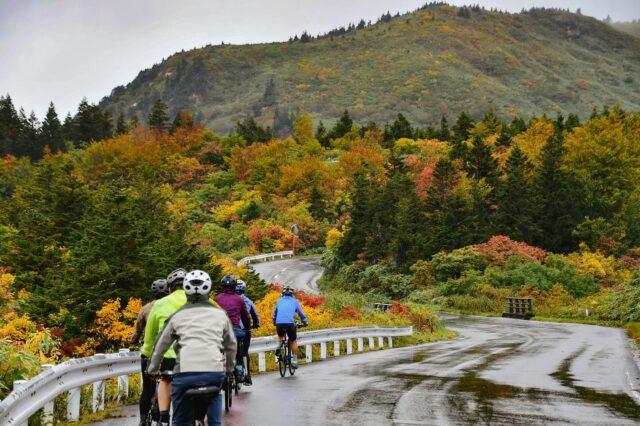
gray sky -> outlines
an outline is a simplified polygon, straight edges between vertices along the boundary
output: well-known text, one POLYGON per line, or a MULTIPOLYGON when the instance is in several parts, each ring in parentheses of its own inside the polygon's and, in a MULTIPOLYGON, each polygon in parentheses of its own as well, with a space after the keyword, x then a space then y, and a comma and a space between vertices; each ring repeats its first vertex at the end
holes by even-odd
MULTIPOLYGON (((0 94, 10 93, 16 107, 23 106, 27 112, 34 110, 41 120, 50 101, 54 102, 60 117, 75 111, 83 96, 93 103, 109 93, 113 87, 128 83, 142 70, 178 51, 221 42, 239 44, 287 40, 289 36, 307 31, 315 35, 360 19, 373 20, 387 11, 403 13, 423 5, 427 0, 184 0, 179 2, 164 0, 0 0, 0 94)), ((449 0, 450 5, 477 4, 515 12, 535 6, 568 8, 573 11, 580 7, 583 14, 603 19, 609 14, 615 22, 640 18, 640 0, 449 0)))

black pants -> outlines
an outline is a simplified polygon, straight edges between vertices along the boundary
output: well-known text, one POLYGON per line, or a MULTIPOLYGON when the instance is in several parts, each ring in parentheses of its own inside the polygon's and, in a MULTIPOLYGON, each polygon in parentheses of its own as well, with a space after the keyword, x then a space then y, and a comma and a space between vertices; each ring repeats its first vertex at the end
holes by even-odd
POLYGON ((142 387, 140 398, 139 407, 141 419, 145 419, 147 416, 151 407, 151 401, 154 394, 156 385, 155 381, 151 379, 147 373, 147 359, 145 356, 141 356, 142 387))
POLYGON ((247 375, 250 375, 250 369, 249 350, 251 338, 251 329, 247 329, 249 330, 245 330, 245 337, 243 341, 243 350, 242 352, 244 357, 246 357, 246 367, 247 375))

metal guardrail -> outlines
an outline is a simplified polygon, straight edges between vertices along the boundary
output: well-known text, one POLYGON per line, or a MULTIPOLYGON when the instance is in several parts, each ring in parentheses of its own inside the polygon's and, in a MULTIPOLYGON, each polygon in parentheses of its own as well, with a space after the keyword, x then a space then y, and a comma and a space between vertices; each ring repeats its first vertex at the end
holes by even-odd
MULTIPOLYGON (((45 423, 53 421, 53 398, 67 391, 67 421, 79 421, 80 409, 80 390, 83 385, 93 384, 93 412, 104 410, 105 380, 114 377, 118 377, 118 397, 125 396, 128 391, 128 376, 140 372, 140 353, 123 350, 114 354, 99 354, 89 357, 72 359, 55 366, 43 366, 43 372, 29 381, 18 381, 14 383, 14 390, 0 404, 0 425, 15 426, 26 426, 29 418, 40 409, 44 408, 45 423)), ((393 347, 392 337, 411 336, 414 330, 410 327, 357 327, 320 330, 298 333, 298 343, 305 346, 306 362, 313 362, 312 344, 320 344, 320 359, 327 358, 327 342, 333 342, 334 356, 340 355, 340 341, 346 341, 346 354, 353 352, 353 339, 357 339, 357 347, 359 351, 364 350, 364 339, 368 339, 368 348, 375 348, 375 338, 381 350, 384 346, 384 338, 387 338, 387 347, 393 347)), ((266 353, 277 348, 275 336, 253 338, 249 352, 258 355, 259 371, 266 371, 266 353)))
POLYGON ((267 259, 274 260, 278 257, 282 259, 286 256, 292 257, 294 253, 291 249, 286 251, 262 254, 258 255, 245 257, 239 260, 237 264, 249 264, 254 261, 266 261, 267 259))

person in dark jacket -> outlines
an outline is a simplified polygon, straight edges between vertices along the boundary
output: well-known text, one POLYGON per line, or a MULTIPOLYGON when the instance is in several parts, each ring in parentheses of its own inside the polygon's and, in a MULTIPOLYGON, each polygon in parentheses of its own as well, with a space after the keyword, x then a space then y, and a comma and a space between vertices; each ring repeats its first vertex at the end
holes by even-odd
POLYGON ((217 304, 227 313, 233 327, 235 335, 239 345, 236 356, 236 365, 235 374, 237 379, 241 381, 243 374, 243 356, 242 345, 245 335, 244 329, 250 329, 251 325, 250 315, 242 298, 236 294, 235 290, 237 283, 236 279, 231 275, 226 275, 221 279, 222 290, 214 299, 217 304))
POLYGON ((241 296, 250 314, 252 322, 251 328, 246 329, 245 330, 245 337, 243 343, 243 355, 246 359, 246 374, 244 382, 245 385, 252 385, 252 381, 250 373, 249 350, 251 338, 251 329, 260 327, 260 322, 255 305, 251 299, 244 294, 247 287, 246 283, 242 280, 237 280, 236 293, 241 296))

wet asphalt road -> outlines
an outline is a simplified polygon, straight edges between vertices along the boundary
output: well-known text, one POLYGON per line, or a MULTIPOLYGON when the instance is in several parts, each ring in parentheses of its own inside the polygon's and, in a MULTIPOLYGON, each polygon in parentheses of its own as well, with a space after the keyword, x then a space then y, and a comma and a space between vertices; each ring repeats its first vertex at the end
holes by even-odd
MULTIPOLYGON (((277 372, 254 377, 254 386, 242 388, 223 424, 228 426, 253 425, 452 425, 482 424, 501 425, 605 425, 640 424, 640 374, 623 333, 620 329, 571 324, 560 324, 474 317, 447 317, 446 326, 461 333, 459 339, 413 347, 380 351, 340 357, 304 366, 292 377, 280 378, 277 372)), ((122 426, 136 425, 134 418, 108 424, 122 426)))
POLYGON ((288 285, 296 289, 312 293, 317 293, 318 289, 316 285, 317 280, 321 277, 323 270, 320 264, 320 256, 310 256, 312 257, 295 258, 269 262, 252 264, 252 268, 268 283, 278 283, 282 285, 288 285))

